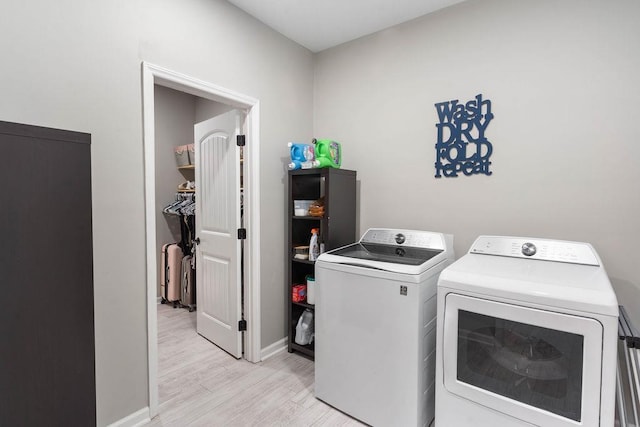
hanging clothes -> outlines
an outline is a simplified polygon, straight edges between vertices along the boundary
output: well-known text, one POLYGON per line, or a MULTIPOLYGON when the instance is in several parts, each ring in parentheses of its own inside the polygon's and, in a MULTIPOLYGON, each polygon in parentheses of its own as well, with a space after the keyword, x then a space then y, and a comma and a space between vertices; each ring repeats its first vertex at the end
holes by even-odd
POLYGON ((195 234, 195 194, 180 192, 176 193, 176 200, 162 209, 165 214, 178 216, 179 218, 181 237, 179 244, 184 254, 189 254, 194 252, 193 241, 195 234))

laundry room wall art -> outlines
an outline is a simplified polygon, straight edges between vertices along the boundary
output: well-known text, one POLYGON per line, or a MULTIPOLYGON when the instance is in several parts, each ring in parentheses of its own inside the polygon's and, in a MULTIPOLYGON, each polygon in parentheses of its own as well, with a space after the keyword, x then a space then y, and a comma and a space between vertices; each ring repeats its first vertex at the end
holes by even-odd
POLYGON ((463 104, 457 99, 436 103, 435 106, 439 121, 436 125, 437 131, 435 174, 435 178, 443 178, 456 177, 462 174, 466 176, 481 174, 492 175, 490 157, 493 151, 493 147, 486 135, 486 129, 494 117, 490 99, 483 99, 483 94, 478 94, 472 99, 463 104))

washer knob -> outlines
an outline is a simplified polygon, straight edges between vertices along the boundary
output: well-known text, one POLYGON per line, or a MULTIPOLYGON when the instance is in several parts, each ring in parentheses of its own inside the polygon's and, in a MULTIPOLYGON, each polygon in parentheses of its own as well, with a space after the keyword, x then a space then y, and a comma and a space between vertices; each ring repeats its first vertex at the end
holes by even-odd
POLYGON ((406 239, 404 235, 401 233, 399 233, 395 235, 395 240, 397 244, 402 244, 404 243, 406 239))
POLYGON ((536 254, 537 250, 536 246, 532 243, 527 242, 522 245, 522 254, 526 256, 532 256, 536 254))

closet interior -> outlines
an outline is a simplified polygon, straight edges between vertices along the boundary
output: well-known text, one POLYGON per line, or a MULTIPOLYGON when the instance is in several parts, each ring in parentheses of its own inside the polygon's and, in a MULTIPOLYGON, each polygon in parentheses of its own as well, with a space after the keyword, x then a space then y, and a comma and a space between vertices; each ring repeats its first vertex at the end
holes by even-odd
POLYGON ((158 278, 157 296, 160 302, 172 304, 174 308, 187 308, 190 312, 195 310, 197 305, 197 296, 195 290, 196 265, 195 258, 195 212, 196 196, 195 179, 194 124, 198 123, 231 110, 229 106, 165 87, 157 84, 154 88, 155 139, 156 149, 156 230, 158 278), (169 286, 162 286, 172 280, 177 280, 180 285, 178 294, 168 294, 169 286), (179 269, 175 260, 179 258, 179 269))
POLYGON ((196 309, 195 274, 196 265, 195 260, 195 190, 181 190, 175 194, 175 201, 166 206, 163 210, 164 214, 169 216, 168 221, 172 221, 171 216, 179 223, 180 236, 178 241, 171 243, 165 243, 162 250, 163 256, 162 260, 161 287, 161 303, 172 303, 174 307, 186 308, 191 312, 196 309), (170 282, 174 282, 180 290, 170 297, 170 282), (175 268, 176 272, 171 272, 171 268, 175 268))

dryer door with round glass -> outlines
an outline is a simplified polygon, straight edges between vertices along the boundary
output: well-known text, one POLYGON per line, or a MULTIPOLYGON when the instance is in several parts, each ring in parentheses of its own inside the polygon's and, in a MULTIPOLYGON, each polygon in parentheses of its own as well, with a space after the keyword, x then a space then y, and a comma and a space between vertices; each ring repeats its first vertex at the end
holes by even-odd
POLYGON ((582 420, 598 419, 600 401, 601 353, 603 328, 599 321, 589 318, 450 293, 446 295, 444 329, 444 385, 450 392, 526 422, 548 426, 589 425, 582 420))

